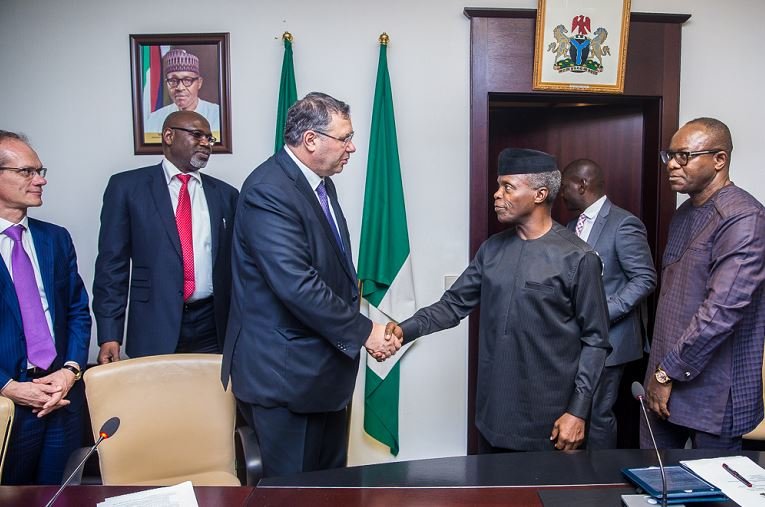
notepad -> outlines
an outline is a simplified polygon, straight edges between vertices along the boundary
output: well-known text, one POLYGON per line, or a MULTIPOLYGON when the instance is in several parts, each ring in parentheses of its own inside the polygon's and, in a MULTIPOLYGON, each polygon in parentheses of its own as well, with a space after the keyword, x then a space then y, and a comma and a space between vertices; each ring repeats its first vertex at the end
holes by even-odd
MULTIPOLYGON (((701 478, 683 466, 666 466, 665 471, 667 486, 667 495, 668 503, 683 503, 717 501, 724 501, 729 500, 719 488, 701 478)), ((621 472, 632 482, 654 498, 660 499, 662 495, 662 481, 659 467, 646 467, 644 468, 625 468, 621 472)))

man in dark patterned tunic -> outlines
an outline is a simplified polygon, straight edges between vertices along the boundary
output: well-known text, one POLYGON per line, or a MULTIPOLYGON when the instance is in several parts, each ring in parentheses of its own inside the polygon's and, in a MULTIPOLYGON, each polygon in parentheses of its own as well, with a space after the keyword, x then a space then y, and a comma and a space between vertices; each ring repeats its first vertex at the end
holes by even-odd
POLYGON ((602 265, 596 253, 572 232, 551 219, 551 206, 560 187, 560 173, 552 156, 538 151, 508 148, 499 155, 498 188, 494 195, 494 209, 500 222, 514 227, 491 237, 483 243, 468 267, 438 302, 417 312, 398 326, 389 322, 386 332, 408 341, 444 329, 454 327, 477 306, 481 304, 476 409, 476 424, 483 437, 480 451, 575 449, 581 445, 593 395, 609 350, 607 305, 601 277, 602 265))
MULTIPOLYGON (((733 142, 728 127, 717 119, 699 118, 684 125, 673 137, 669 149, 661 154, 668 171, 671 189, 691 197, 677 209, 670 225, 668 243, 663 257, 662 280, 652 347, 645 384, 654 431, 659 448, 682 448, 690 437, 694 448, 741 449, 741 436, 754 428, 763 417, 762 362, 765 333, 765 299, 762 292, 765 275, 765 209, 753 196, 731 183, 728 173, 733 142)), ((651 447, 650 437, 642 421, 641 447, 651 447)))

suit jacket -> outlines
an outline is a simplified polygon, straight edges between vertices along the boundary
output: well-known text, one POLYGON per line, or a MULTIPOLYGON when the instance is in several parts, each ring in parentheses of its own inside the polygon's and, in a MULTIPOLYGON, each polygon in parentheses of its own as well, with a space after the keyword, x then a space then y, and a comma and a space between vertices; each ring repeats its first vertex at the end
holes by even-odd
MULTIPOLYGON (((96 320, 99 345, 109 340, 122 343, 129 295, 130 303, 127 326, 127 353, 131 357, 171 353, 175 351, 179 337, 183 308, 183 271, 181 247, 171 200, 162 164, 115 174, 111 177, 104 194, 93 290, 93 308, 96 320)), ((202 173, 203 188, 210 215, 212 246, 214 310, 219 343, 222 347, 230 298, 231 277, 230 256, 234 214, 238 192, 231 185, 202 173)))
POLYGON ((344 251, 337 243, 314 192, 303 174, 287 153, 284 148, 256 168, 244 183, 238 205, 234 235, 232 304, 223 356, 222 381, 226 386, 230 374, 234 392, 241 401, 266 407, 285 407, 297 413, 338 411, 349 404, 358 367, 360 349, 371 331, 371 321, 359 313, 359 296, 356 274, 352 264, 349 233, 332 181, 325 177, 325 184, 344 246, 344 251))
MULTIPOLYGON (((75 250, 69 232, 60 226, 29 218, 28 223, 34 244, 43 284, 50 311, 57 355, 51 367, 53 370, 61 368, 66 361, 76 361, 83 369, 87 364, 91 327, 91 319, 88 307, 88 296, 78 270, 75 250)), ((4 262, 0 261, 0 386, 5 385, 9 380, 26 381, 27 359, 26 346, 19 305, 12 279, 4 262)), ((81 410, 83 395, 82 382, 77 382, 67 397, 71 402, 64 410, 81 410)))
MULTIPOLYGON (((645 300, 656 288, 656 273, 647 239, 646 229, 642 222, 628 211, 614 205, 606 199, 594 223, 586 242, 597 251, 603 262, 603 282, 607 298, 610 323, 609 338, 613 350, 606 360, 606 366, 612 366, 626 363, 643 357, 644 340, 647 340, 645 300)), ((574 232, 576 224, 576 220, 569 222, 567 227, 574 232)))

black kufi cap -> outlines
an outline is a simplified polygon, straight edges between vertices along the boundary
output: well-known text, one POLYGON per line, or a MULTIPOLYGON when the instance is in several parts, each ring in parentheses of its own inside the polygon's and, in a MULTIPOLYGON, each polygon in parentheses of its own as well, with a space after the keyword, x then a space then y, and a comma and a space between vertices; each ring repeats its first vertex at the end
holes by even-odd
POLYGON ((505 175, 528 174, 550 172, 558 169, 555 157, 546 153, 540 151, 528 149, 506 148, 500 154, 498 160, 498 175, 505 175))

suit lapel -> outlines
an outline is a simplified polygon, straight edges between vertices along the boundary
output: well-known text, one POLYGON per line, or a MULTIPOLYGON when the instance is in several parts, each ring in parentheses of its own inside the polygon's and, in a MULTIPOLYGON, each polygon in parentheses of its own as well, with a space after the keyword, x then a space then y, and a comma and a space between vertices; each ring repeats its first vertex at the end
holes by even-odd
POLYGON ((55 255, 51 237, 42 230, 39 223, 30 218, 28 222, 30 231, 31 232, 44 289, 52 322, 56 322, 54 296, 54 267, 55 255))
MULTIPOLYGON (((315 214, 322 228, 327 240, 331 245, 342 264, 344 270, 351 280, 355 280, 355 276, 352 272, 345 253, 341 249, 337 242, 316 195, 314 191, 310 186, 307 180, 298 167, 286 152, 280 150, 276 155, 276 159, 284 169, 290 178, 294 180, 298 190, 304 197, 315 214)), ((334 198, 330 197, 330 201, 333 202, 333 209, 337 217, 342 217, 342 214, 338 213, 339 206, 335 206, 336 198, 334 186, 328 177, 325 181, 328 195, 333 194, 334 198)), ((347 228, 344 218, 342 220, 338 219, 338 222, 342 222, 343 226, 338 225, 340 230, 341 238, 347 235, 347 228)), ((349 244, 346 249, 350 248, 349 244)))
POLYGON ((605 226, 611 208, 611 204, 607 198, 603 204, 596 218, 587 240, 588 244, 593 247, 595 246, 605 226))
POLYGON ((213 180, 205 175, 200 173, 203 183, 204 195, 207 203, 210 219, 212 250, 212 264, 214 267, 219 249, 220 233, 220 227, 227 227, 223 220, 223 212, 221 208, 222 199, 216 184, 213 180))
POLYGON ((13 314, 17 321, 19 328, 21 328, 22 324, 19 305, 12 279, 5 263, 6 262, 0 262, 0 299, 2 299, 9 308, 11 313, 13 314))
POLYGON ((182 258, 180 241, 167 183, 165 177, 162 165, 159 163, 151 173, 150 187, 157 213, 179 257, 182 258))

